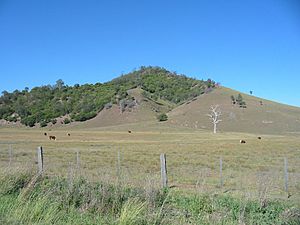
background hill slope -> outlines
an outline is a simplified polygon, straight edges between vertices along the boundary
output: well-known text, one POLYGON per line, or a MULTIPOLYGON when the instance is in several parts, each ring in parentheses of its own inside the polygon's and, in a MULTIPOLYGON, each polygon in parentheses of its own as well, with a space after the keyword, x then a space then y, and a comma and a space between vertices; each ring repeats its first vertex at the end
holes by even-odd
POLYGON ((237 104, 233 104, 230 96, 238 97, 239 92, 224 87, 216 88, 213 92, 198 97, 195 101, 190 101, 175 108, 169 114, 169 124, 201 129, 212 129, 212 126, 207 115, 209 112, 210 106, 218 104, 222 112, 221 121, 219 124, 218 129, 223 132, 227 131, 236 132, 261 133, 271 134, 282 133, 289 133, 300 132, 300 108, 277 103, 245 94, 242 94, 243 99, 246 104, 246 108, 239 107, 237 104))
POLYGON ((218 85, 210 79, 206 81, 189 78, 184 75, 180 75, 160 67, 148 67, 140 67, 140 69, 114 79, 110 82, 69 86, 65 85, 62 80, 58 80, 55 85, 36 87, 31 90, 25 89, 21 91, 16 90, 12 94, 4 91, 0 99, 0 124, 15 123, 21 123, 27 126, 44 127, 61 127, 67 126, 74 128, 100 128, 112 126, 117 130, 119 125, 124 129, 134 129, 150 127, 157 130, 158 127, 171 130, 180 128, 193 129, 212 130, 212 126, 207 115, 212 105, 219 105, 222 112, 221 121, 218 126, 218 130, 222 132, 242 132, 264 134, 300 133, 300 108, 290 106, 258 98, 252 95, 242 94, 238 92, 218 85), (157 122, 157 116, 166 112, 169 118, 167 122, 157 122))

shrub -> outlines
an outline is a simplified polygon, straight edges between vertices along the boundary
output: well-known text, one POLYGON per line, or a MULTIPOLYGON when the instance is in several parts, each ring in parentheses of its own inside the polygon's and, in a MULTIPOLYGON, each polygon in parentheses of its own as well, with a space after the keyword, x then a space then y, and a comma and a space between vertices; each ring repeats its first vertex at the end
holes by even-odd
POLYGON ((98 114, 95 112, 88 112, 90 113, 81 112, 81 113, 73 115, 72 114, 72 118, 76 121, 85 121, 92 118, 96 116, 98 114))
POLYGON ((157 118, 159 122, 166 121, 168 120, 168 116, 164 113, 160 114, 159 114, 157 118))
POLYGON ((246 103, 243 98, 241 94, 238 94, 237 98, 236 99, 237 104, 238 102, 239 107, 244 108, 246 108, 246 103))
POLYGON ((46 127, 47 126, 47 122, 45 121, 41 121, 40 123, 40 127, 46 127))
POLYGON ((68 124, 72 121, 68 118, 65 118, 64 120, 64 124, 68 124))
POLYGON ((6 118, 8 119, 7 120, 10 122, 16 122, 17 120, 18 119, 14 116, 10 116, 6 118))
POLYGON ((35 125, 36 121, 36 120, 35 116, 27 116, 29 117, 25 117, 25 118, 21 120, 21 123, 27 125, 25 126, 33 127, 35 125))

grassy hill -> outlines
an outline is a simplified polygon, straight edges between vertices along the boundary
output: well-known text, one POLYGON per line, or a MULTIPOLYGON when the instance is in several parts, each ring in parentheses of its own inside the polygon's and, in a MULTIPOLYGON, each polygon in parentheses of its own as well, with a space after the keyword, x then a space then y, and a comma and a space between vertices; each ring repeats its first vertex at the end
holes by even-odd
POLYGON ((131 89, 128 94, 138 100, 139 104, 131 110, 126 110, 120 114, 118 106, 113 106, 111 109, 103 110, 93 119, 80 124, 74 124, 74 127, 82 128, 99 129, 110 127, 111 130, 134 130, 139 131, 154 130, 158 131, 187 130, 195 130, 212 131, 212 124, 207 115, 212 105, 218 105, 222 113, 221 117, 222 121, 217 126, 218 132, 238 132, 258 134, 293 134, 300 133, 300 110, 299 108, 270 101, 253 96, 241 93, 225 87, 219 87, 208 93, 187 101, 179 105, 156 101, 144 97, 141 93, 142 89, 131 89), (168 117, 168 121, 164 122, 158 122, 156 116, 158 112, 167 112, 168 117), (232 102, 231 96, 237 97, 240 94, 246 106, 241 106, 232 102))
POLYGON ((244 132, 262 134, 291 133, 300 132, 300 108, 295 107, 274 102, 252 96, 245 94, 241 94, 246 105, 246 108, 241 107, 237 104, 233 104, 230 96, 238 96, 239 92, 223 87, 221 87, 208 94, 200 96, 193 101, 189 101, 172 110, 169 114, 169 124, 194 128, 199 129, 212 129, 212 124, 207 116, 211 105, 219 105, 219 107, 222 112, 221 121, 218 126, 218 130, 222 132, 230 131, 233 132, 244 132))
POLYGON ((23 124, 27 126, 44 127, 57 127, 68 126, 80 128, 101 128, 109 126, 114 129, 131 129, 138 130, 150 126, 152 130, 163 129, 195 129, 212 130, 212 125, 207 115, 212 105, 219 105, 222 114, 220 122, 217 127, 219 132, 240 132, 262 134, 287 134, 300 133, 300 108, 277 103, 245 94, 223 87, 219 87, 210 79, 206 81, 189 78, 184 75, 178 75, 163 68, 157 67, 141 67, 140 69, 119 77, 103 84, 91 84, 67 86, 60 79, 56 84, 34 88, 30 90, 16 91, 9 93, 4 91, 0 99, 0 125, 11 124, 23 124), (157 115, 167 112, 168 122, 157 122, 157 115))

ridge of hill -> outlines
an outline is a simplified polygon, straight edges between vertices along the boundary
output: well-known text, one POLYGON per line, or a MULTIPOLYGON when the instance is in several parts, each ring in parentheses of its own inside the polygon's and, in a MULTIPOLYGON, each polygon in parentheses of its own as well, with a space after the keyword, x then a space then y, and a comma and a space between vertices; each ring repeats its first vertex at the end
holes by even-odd
MULTIPOLYGON (((215 82, 210 79, 206 81, 193 79, 183 75, 178 75, 163 68, 150 66, 146 67, 142 66, 140 69, 119 77, 109 82, 103 83, 89 84, 69 86, 65 85, 62 80, 58 80, 55 85, 50 85, 32 88, 30 91, 27 87, 23 91, 16 90, 11 93, 3 91, 0 100, 0 120, 23 124, 30 127, 40 125, 41 127, 62 123, 68 124, 72 121, 85 121, 93 118, 104 109, 119 110, 122 114, 127 109, 134 108, 138 103, 133 95, 130 95, 128 91, 137 88, 140 90, 140 94, 157 106, 154 108, 161 108, 161 106, 172 108, 204 93, 212 90, 215 86, 215 82)), ((160 111, 159 109, 156 114, 160 111)))

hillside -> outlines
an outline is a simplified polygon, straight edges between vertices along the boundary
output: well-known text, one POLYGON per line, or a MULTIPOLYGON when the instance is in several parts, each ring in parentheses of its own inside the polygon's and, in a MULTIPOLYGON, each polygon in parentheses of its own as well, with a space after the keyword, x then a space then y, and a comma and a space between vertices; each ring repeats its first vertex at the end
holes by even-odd
POLYGON ((113 129, 137 129, 149 127, 153 129, 177 129, 212 130, 212 125, 207 115, 212 105, 219 105, 222 114, 221 121, 217 127, 219 132, 243 132, 261 134, 284 134, 300 133, 300 108, 277 103, 245 94, 217 85, 210 79, 206 81, 189 78, 184 75, 178 75, 160 67, 141 67, 140 69, 119 77, 107 83, 102 83, 69 86, 65 85, 60 79, 55 85, 51 85, 33 88, 32 90, 15 91, 12 93, 4 92, 0 99, 0 125, 14 124, 39 127, 61 127, 65 124, 73 128, 102 128, 115 126, 113 129), (168 120, 162 123, 157 121, 157 116, 162 113, 167 113, 168 120))
POLYGON ((270 101, 245 94, 242 94, 243 99, 246 104, 246 108, 240 107, 232 102, 231 96, 238 96, 239 92, 223 87, 221 87, 208 94, 203 95, 176 108, 169 113, 169 124, 199 129, 212 129, 212 125, 207 115, 209 112, 210 106, 218 104, 222 113, 221 119, 222 119, 218 126, 218 130, 222 132, 230 131, 231 132, 244 132, 262 134, 291 133, 295 133, 300 132, 300 108, 290 106, 270 101))
POLYGON ((142 123, 148 121, 156 121, 157 114, 161 113, 165 113, 172 109, 173 105, 171 104, 162 104, 151 99, 152 98, 147 98, 143 96, 143 90, 140 88, 136 88, 127 91, 129 98, 135 99, 136 104, 132 108, 127 108, 121 113, 119 105, 112 105, 112 107, 107 109, 103 109, 96 117, 83 123, 83 127, 89 127, 87 128, 98 127, 103 127, 117 125, 132 123, 142 123))
POLYGON ((218 105, 222 113, 221 118, 222 121, 217 125, 218 132, 240 132, 258 134, 300 134, 300 108, 282 104, 242 93, 236 91, 225 87, 219 87, 208 93, 192 99, 182 104, 173 106, 160 105, 155 101, 143 97, 140 89, 134 89, 129 91, 129 95, 135 97, 140 103, 137 107, 132 110, 127 110, 120 115, 119 108, 115 106, 110 109, 101 111, 96 117, 79 125, 74 124, 75 127, 92 129, 90 128, 104 129, 121 130, 132 129, 136 131, 154 130, 158 131, 185 130, 197 130, 212 131, 213 126, 207 115, 212 105, 218 105), (168 112, 168 121, 164 122, 158 122, 156 118, 156 110, 163 112, 168 112), (231 96, 237 97, 240 94, 246 106, 240 106, 232 102, 231 96))

